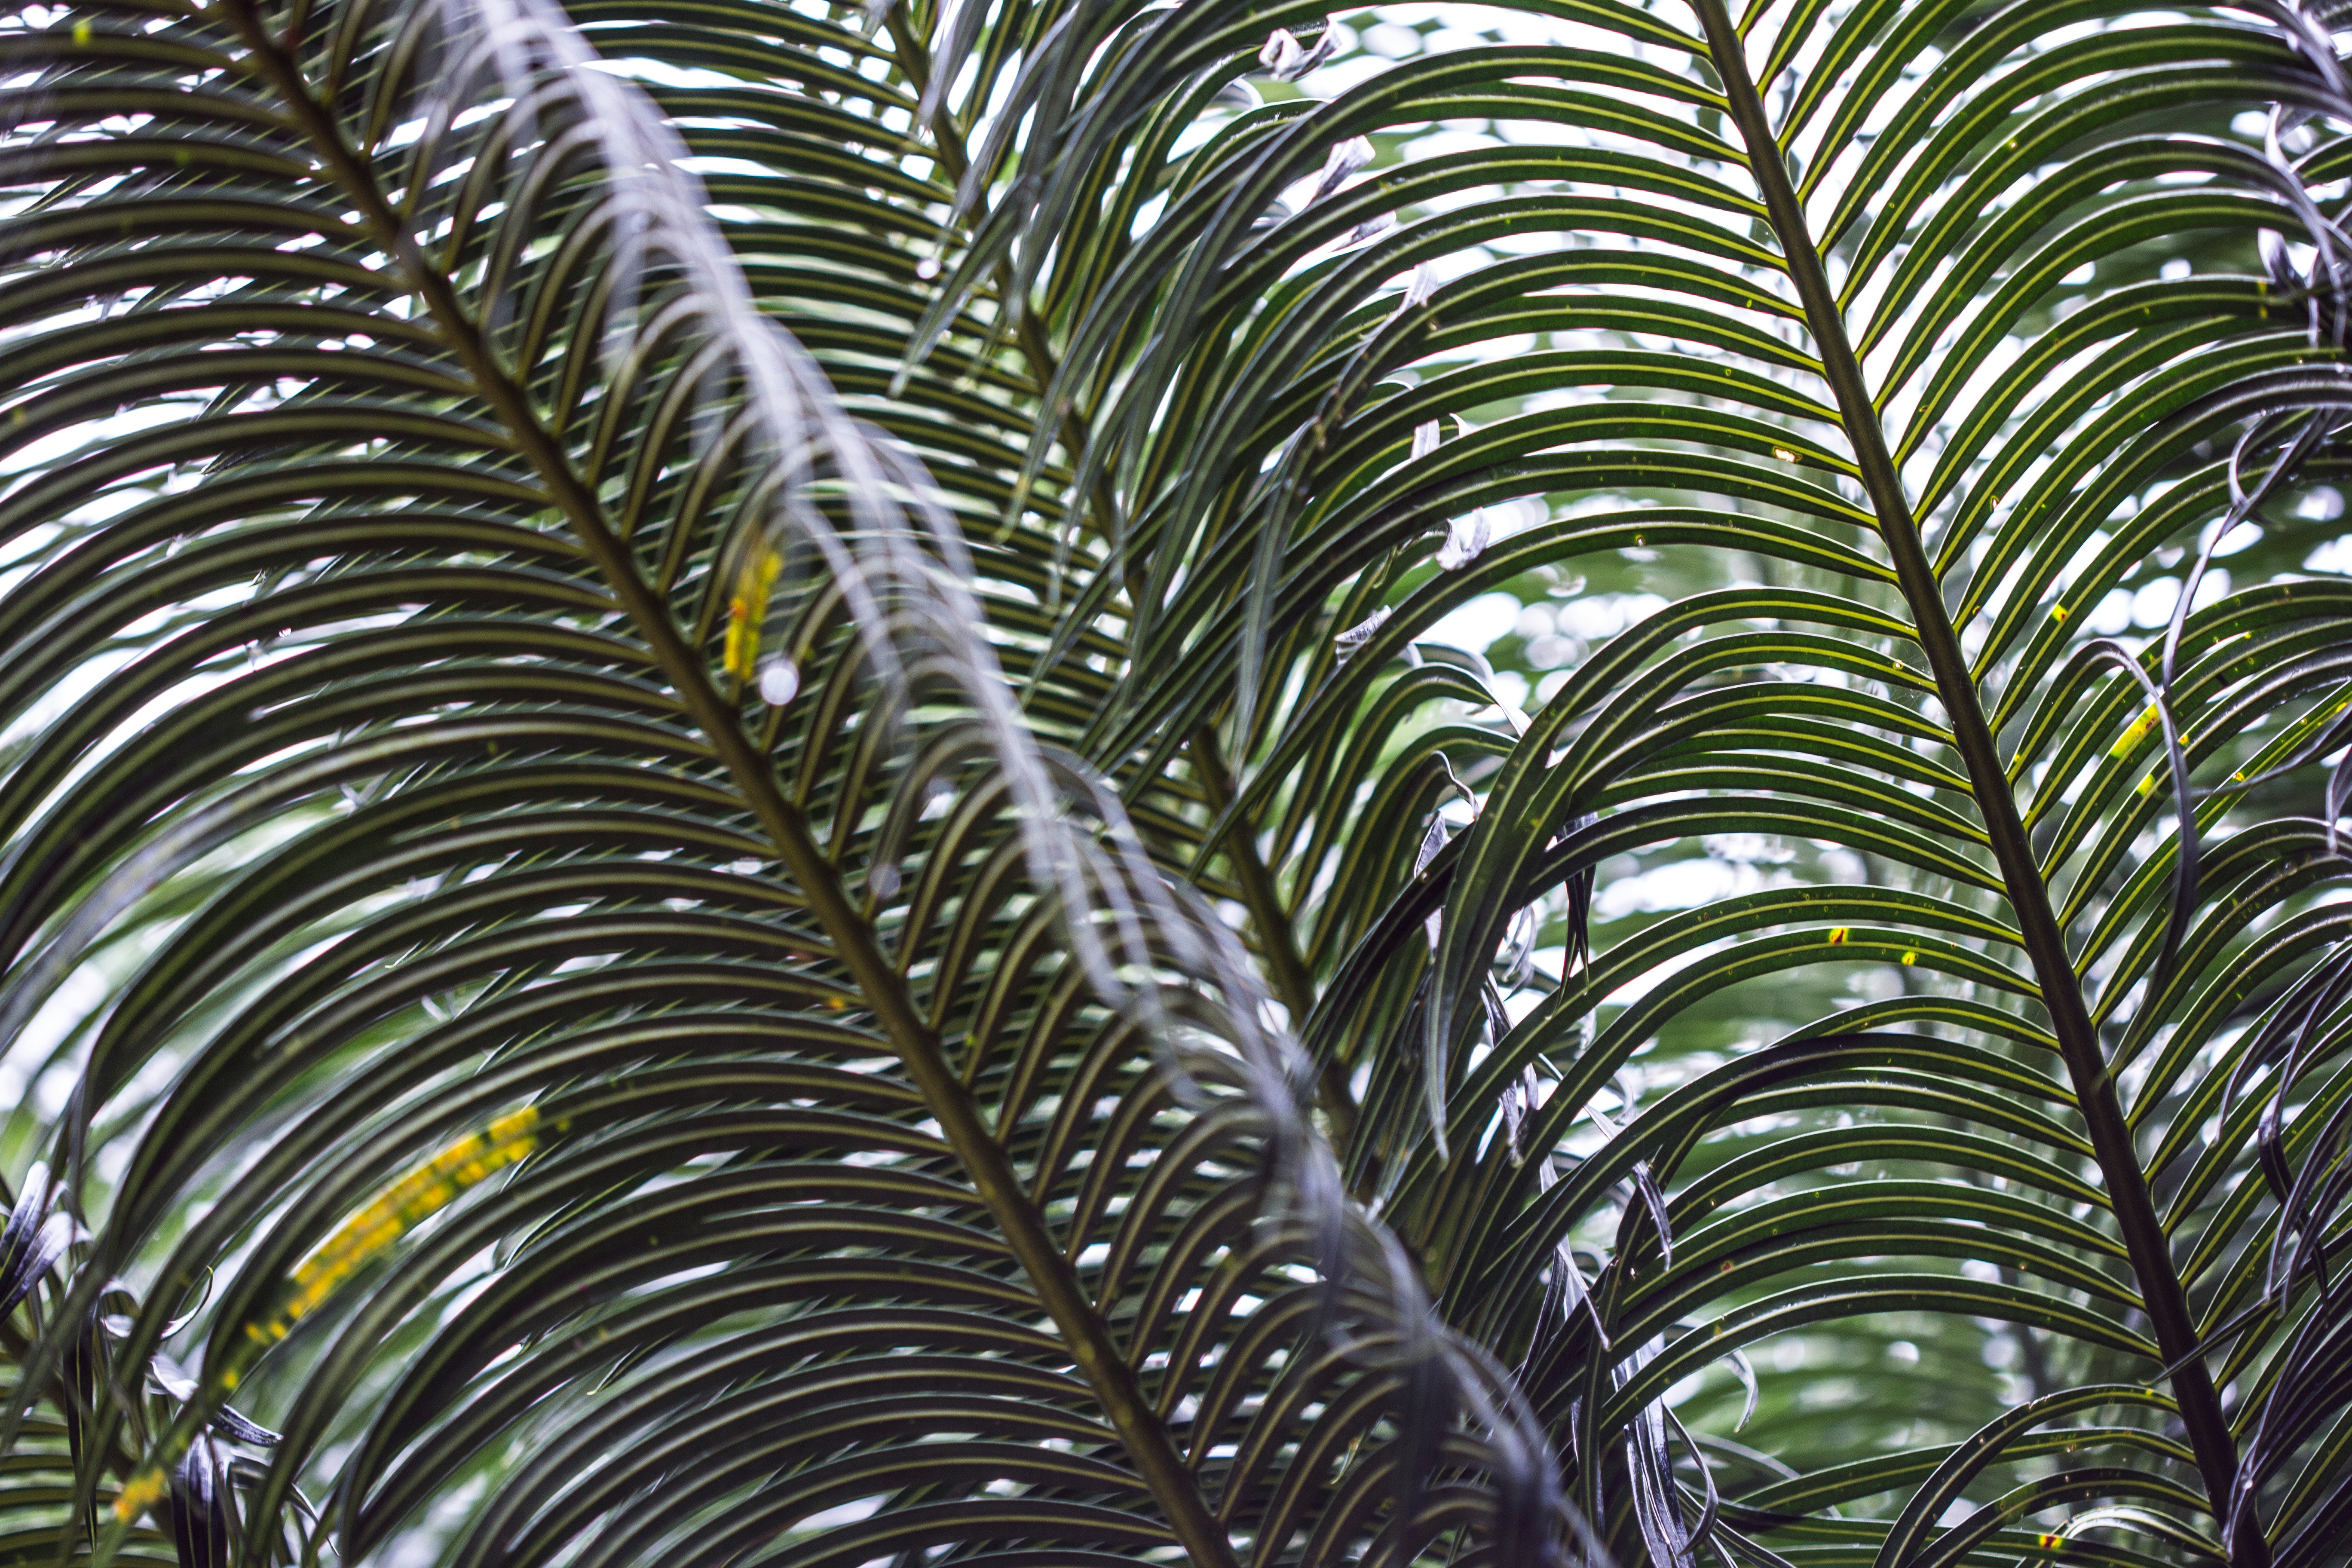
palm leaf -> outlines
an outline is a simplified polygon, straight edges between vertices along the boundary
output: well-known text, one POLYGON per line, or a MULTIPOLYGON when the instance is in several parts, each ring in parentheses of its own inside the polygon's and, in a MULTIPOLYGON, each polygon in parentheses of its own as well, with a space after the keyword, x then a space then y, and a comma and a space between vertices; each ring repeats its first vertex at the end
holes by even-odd
POLYGON ((2330 1561, 2352 1513, 2338 1270, 2346 1091, 2336 868, 2342 592, 2294 568, 2326 532, 2295 502, 2337 474, 2342 238, 2328 204, 2352 110, 2324 17, 2284 6, 2103 27, 2106 5, 1556 5, 1492 38, 1319 85, 1346 33, 1296 7, 887 6, 868 21, 762 4, 254 7, 26 10, 12 49, 7 647, 6 1024, 76 1087, 10 1127, 48 1161, 11 1237, 11 1517, 44 1554, 428 1553, 462 1562, 1530 1562, 1585 1538, 1622 1561, 2330 1561), (1571 658, 1439 629, 1502 595, 1586 617, 1571 658), (1785 868, 1646 911, 1646 885, 1733 836, 1785 868), (2100 639, 2113 603, 2171 573, 2171 624, 2100 639), (1434 153, 1411 144, 1432 123, 1520 127, 1434 153))
MULTIPOLYGON (((952 513, 997 508, 1002 483, 944 491, 853 414, 751 289, 792 298, 845 389, 905 340, 915 258, 873 246, 923 237, 940 185, 890 168, 917 88, 838 67, 883 53, 854 30, 759 5, 654 16, 538 7, 254 9, 100 7, 21 20, 13 397, 13 710, 27 740, 8 779, 12 1030, 86 974, 109 977, 55 1141, 68 1206, 92 1227, 30 1322, 9 1427, 28 1457, 63 1419, 69 1481, 11 1492, 49 1548, 121 1557, 156 1521, 184 1560, 361 1558, 405 1535, 462 1562, 673 1555, 814 1563, 953 1552, 1235 1560, 1236 1542, 1488 1528, 1548 1531, 1547 1461, 1496 1370, 1440 1330, 1391 1245, 1343 1205, 1238 952, 1155 872, 1116 795, 1016 721, 993 653, 1035 625, 1039 553, 966 553, 952 513), (597 66, 588 40, 698 74, 659 106, 597 66), (777 30, 802 63, 736 85, 777 30), (1453 1483, 1398 1489, 1443 1450, 1453 1483), (1320 1485, 1342 1458, 1380 1484, 1320 1485), (904 211, 846 200, 878 181, 904 211), (698 183, 688 155, 733 159, 698 183)), ((896 423, 937 466, 1019 456, 1002 373, 896 423)))
MULTIPOLYGON (((1572 1497, 1626 1555, 1872 1553, 1880 1563, 2090 1551, 2321 1561, 2341 1535, 2343 1393, 2318 1370, 2341 1313, 2322 1262, 2339 1200, 2328 816, 2315 761, 2337 748, 2335 586, 2293 576, 2295 487, 2326 479, 2341 395, 2335 218, 2316 192, 2343 79, 2322 21, 2289 8, 2097 31, 2101 7, 1697 5, 1692 17, 1604 2, 1570 7, 1555 46, 1513 40, 1415 58, 1213 144, 1099 300, 1067 312, 1064 381, 1087 355, 1108 395, 1087 460, 1127 488, 1128 545, 1173 600, 1136 613, 1132 679, 1084 739, 1104 766, 1195 751, 1208 721, 1247 781, 1204 843, 1276 889, 1253 913, 1325 974, 1306 1034, 1327 1075, 1361 1085, 1346 1168, 1425 1260, 1448 1319, 1507 1358, 1573 1467, 1572 1497), (1832 1347, 1840 1388, 1903 1377, 1862 1352, 1892 1338, 1981 1342, 1990 1321, 2049 1377, 2155 1387, 2164 1415, 2117 1413, 2145 1441, 2117 1465, 2035 1480, 2044 1426, 2103 1400, 1986 1424, 1966 1472, 1913 1493, 1950 1445, 1876 1460, 1776 1397, 1739 1460, 1701 1462, 1710 1395, 1676 1392, 1694 1448, 1655 1402, 1739 1346, 1832 1347), (1479 596, 1590 581, 1684 584, 1684 595, 1549 679, 1526 723, 1486 668, 1433 670, 1432 627, 1479 596), (1585 936, 1591 878, 1674 863, 1723 834, 1788 844, 1788 886, 1585 936), (1269 226, 1259 215, 1351 136, 1393 146, 1430 124, 1518 126, 1478 150, 1387 164, 1269 226), (2084 627, 2118 586, 2156 579, 2188 552, 2170 628, 2144 642, 2096 642, 2084 627), (2198 592, 2214 549, 2260 531, 2238 592, 2198 592), (1465 515, 1507 506, 1536 518, 1464 561, 1465 515), (1433 859, 1421 827, 1461 793, 1475 818, 1433 859), (1822 1461, 1863 1467, 1844 1489, 1792 1475, 1822 1461), (2248 143, 2231 116, 2276 105, 2273 136, 2248 143), (1391 210, 1387 235, 1333 249, 1364 218, 1391 210), (1822 1510, 1892 1495, 1878 1522, 1822 1510), (1833 1200, 1827 1170, 1883 1178, 1833 1200)), ((1196 5, 1188 40, 1288 25, 1289 11, 1196 5)))

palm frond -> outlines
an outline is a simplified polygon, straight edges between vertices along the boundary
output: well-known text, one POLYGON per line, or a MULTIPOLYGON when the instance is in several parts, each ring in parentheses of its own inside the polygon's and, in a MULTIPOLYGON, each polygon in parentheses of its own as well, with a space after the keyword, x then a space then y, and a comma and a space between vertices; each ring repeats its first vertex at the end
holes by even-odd
MULTIPOLYGON (((116 1555, 165 1531, 184 1561, 360 1559, 419 1531, 460 1563, 672 1556, 803 1563, 1038 1551, 1235 1562, 1235 1544, 1484 1530, 1507 1544, 1551 1532, 1549 1461, 1500 1373, 1437 1325, 1393 1246, 1345 1204, 1231 939, 1156 872, 1117 795, 1018 720, 976 586, 1009 604, 1027 563, 966 552, 947 494, 898 447, 862 425, 753 289, 902 298, 914 268, 839 225, 839 191, 872 174, 852 146, 816 181, 786 171, 857 102, 870 147, 911 93, 831 64, 882 53, 856 31, 765 6, 678 17, 519 7, 99 7, 19 18, 13 360, 12 717, 26 742, 7 784, 11 1028, 92 973, 110 999, 85 1016, 79 1084, 53 1131, 68 1209, 91 1226, 24 1346, 10 1426, 22 1444, 64 1422, 72 1483, 16 1496, 45 1537, 116 1555), (708 83, 772 27, 801 50, 803 92, 708 83), (659 104, 597 62, 593 41, 705 73, 659 104)), ((933 187, 903 175, 885 183, 917 211, 933 187)), ((814 345, 854 356, 856 315, 814 345)))
MULTIPOLYGON (((1360 1085, 1346 1168, 1427 1264, 1447 1318, 1505 1356, 1573 1464, 1572 1497, 1623 1556, 1872 1554, 1882 1564, 2097 1548, 2116 1559, 2324 1560, 2342 1521, 2305 1522, 2343 1473, 2341 1392, 2315 1370, 2337 1317, 2308 1246, 2299 1276, 2279 1205, 2335 1202, 2340 1134, 2317 1018, 2336 868, 2315 761, 2340 749, 2337 587, 2294 574, 2298 489, 2335 477, 2344 343, 2330 140, 2345 124, 2331 23, 2291 7, 2100 28, 2101 7, 1642 5, 1575 5, 1552 36, 1416 57, 1327 97, 1241 117, 1204 149, 1102 295, 1066 314, 1064 384, 1103 386, 1082 471, 1114 477, 1131 522, 1111 549, 1134 602, 1129 681, 1083 740, 1105 768, 1193 752, 1207 723, 1246 780, 1199 852, 1262 861, 1275 928, 1325 977, 1306 1035, 1328 1077, 1360 1085), (1744 1347, 1869 1346, 1938 1323, 1998 1323, 2055 1379, 2161 1391, 1991 1419, 1956 1474, 1949 1442, 1871 1458, 1779 1403, 1744 1458, 1706 1460, 1709 1367, 1744 1347), (1479 658, 1431 641, 1451 611, 1502 592, 1531 604, 1599 576, 1683 592, 1543 683, 1537 711, 1479 658), (1782 884, 1593 931, 1592 884, 1736 835, 1791 846, 1782 884), (1420 128, 1485 123, 1486 143, 1309 185, 1351 138, 1407 149, 1420 128), (2098 605, 2180 561, 2169 625, 2144 642, 2089 637, 2098 605), (2112 1466, 2046 1475, 2052 1445, 2123 1445, 2112 1466), (1927 1485, 1875 1521, 1833 1508, 1927 1485), (2210 567, 2258 531, 2240 587, 2210 567), (2110 1405, 2122 1426, 2046 1429, 2110 1405), (2294 1045, 2273 1012, 2299 986, 2294 1045)), ((1280 7, 1188 6, 1187 43, 1293 24, 1280 7)))
POLYGON ((2305 568, 2343 467, 2347 79, 2327 7, 2281 3, 2144 16, 2113 5, 1588 0, 1464 13, 1447 48, 1366 45, 1391 19, 1221 0, 1170 7, 488 0, 470 5, 218 2, 21 7, 9 50, 0 887, 1 1022, 61 1090, 8 1122, 16 1200, 0 1258, 11 1397, 4 1554, 462 1563, 2331 1563, 2352 1522, 2352 1391, 2343 1382, 2346 1170, 2343 584, 2305 568))

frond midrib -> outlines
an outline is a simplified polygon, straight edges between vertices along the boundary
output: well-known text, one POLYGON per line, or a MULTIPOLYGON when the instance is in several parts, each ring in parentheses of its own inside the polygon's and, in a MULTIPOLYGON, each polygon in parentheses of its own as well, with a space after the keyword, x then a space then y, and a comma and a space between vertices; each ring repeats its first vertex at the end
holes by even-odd
POLYGON ((243 0, 224 6, 257 73, 287 107, 290 120, 361 214, 361 225, 384 250, 437 323, 477 392, 508 430, 719 757, 803 891, 997 1224, 1186 1552, 1208 1568, 1235 1568, 1230 1541, 1215 1522, 1198 1483, 1109 1331, 949 1061, 940 1041, 918 1013, 893 964, 803 819, 747 737, 586 487, 516 382, 506 373, 450 279, 429 261, 398 219, 367 163, 350 147, 291 58, 243 0))
MULTIPOLYGON (((2198 1332, 2086 1004, 1977 691, 1828 279, 1724 0, 1693 0, 1705 28, 1710 62, 1721 79, 1789 273, 1803 304, 1807 321, 1921 646, 1931 668, 2064 1061, 2217 1520, 2227 1520, 2236 1481, 2237 1450, 2199 1345, 2198 1332)), ((2256 1526, 2229 1544, 2237 1568, 2268 1568, 2268 1548, 2256 1526)))

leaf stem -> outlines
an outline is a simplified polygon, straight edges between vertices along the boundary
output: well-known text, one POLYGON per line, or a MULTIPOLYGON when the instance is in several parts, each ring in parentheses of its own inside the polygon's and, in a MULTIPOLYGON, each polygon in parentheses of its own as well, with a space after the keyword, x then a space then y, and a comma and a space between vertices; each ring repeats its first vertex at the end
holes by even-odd
MULTIPOLYGON (((1297 948, 1291 924, 1274 879, 1257 852, 1249 824, 1241 823, 1226 835, 1223 844, 1265 953, 1277 996, 1290 1015, 1292 1029, 1300 1029, 1313 1010, 1317 997, 1313 981, 1297 948)), ((1331 1123, 1332 1141, 1343 1153, 1353 1145, 1360 1115, 1343 1069, 1337 1060, 1326 1060, 1318 1066, 1318 1100, 1331 1123)), ((1192 760, 1206 795, 1213 820, 1222 818, 1235 796, 1234 785, 1221 753, 1213 728, 1205 723, 1196 729, 1192 739, 1192 760)))
MULTIPOLYGON (((2158 1347, 2173 1363, 2172 1388, 2218 1522, 2229 1520, 2239 1460, 2208 1366, 2196 1352, 2198 1335, 2119 1100, 1961 648, 1828 280, 1724 0, 1695 0, 1722 84, 1844 426, 1882 536, 1933 673, 2069 1074, 2158 1347)), ((2236 1568, 2267 1568, 2270 1554, 2258 1527, 2247 1527, 2227 1546, 2236 1568)))
POLYGON ((768 762, 744 734, 736 711, 720 697, 701 658, 688 646, 557 441, 540 421, 522 388, 508 374, 450 279, 427 261, 291 58, 262 25, 249 0, 226 0, 225 7, 251 53, 252 64, 286 102, 289 114, 423 301, 475 385, 532 467, 779 851, 1001 1230, 1191 1561, 1203 1568, 1234 1568, 1231 1545, 1118 1346, 948 1059, 941 1043, 906 994, 899 975, 796 808, 785 797, 768 762))
MULTIPOLYGON (((1314 983, 1297 951, 1291 924, 1272 876, 1258 855, 1246 822, 1229 832, 1224 844, 1270 971, 1270 980, 1296 1030, 1312 1012, 1316 997, 1314 983)), ((1058 363, 1040 323, 1023 301, 1014 301, 1012 268, 1000 265, 996 273, 1001 306, 1015 312, 1017 340, 1040 403, 1058 373, 1058 363)), ((1213 725, 1202 723, 1192 737, 1194 763, 1213 817, 1221 817, 1236 794, 1213 725)), ((1318 1070, 1318 1099, 1331 1124, 1332 1141, 1343 1151, 1352 1144, 1360 1116, 1344 1073, 1336 1062, 1325 1062, 1318 1070)), ((886 21, 909 81, 919 96, 928 89, 929 58, 896 4, 886 21)), ((960 128, 943 103, 930 123, 942 167, 953 182, 962 177, 970 163, 960 128)), ((1101 537, 1118 542, 1117 501, 1106 476, 1097 475, 1089 497, 1101 537)), ((1080 451, 1089 448, 1093 439, 1087 413, 1074 406, 1063 412, 1080 451)), ((1131 570, 1132 558, 1122 551, 1120 563, 1131 603, 1145 590, 1131 570)))

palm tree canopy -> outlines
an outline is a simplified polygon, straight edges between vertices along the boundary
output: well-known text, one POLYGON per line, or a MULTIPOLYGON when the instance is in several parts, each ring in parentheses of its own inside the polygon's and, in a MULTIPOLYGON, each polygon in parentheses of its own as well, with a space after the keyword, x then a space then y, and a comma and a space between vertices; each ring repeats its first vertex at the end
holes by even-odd
POLYGON ((2351 1058, 2343 807, 2352 794, 2352 591, 2341 546, 2352 81, 2322 0, 2147 10, 2113 0, 1522 0, 1342 13, 1260 1, 62 0, 7 18, 0 380, 0 1071, 14 1087, 0 1252, 0 1562, 1273 1568, 1286 1564, 2334 1564, 2352 1537, 2351 1058))

